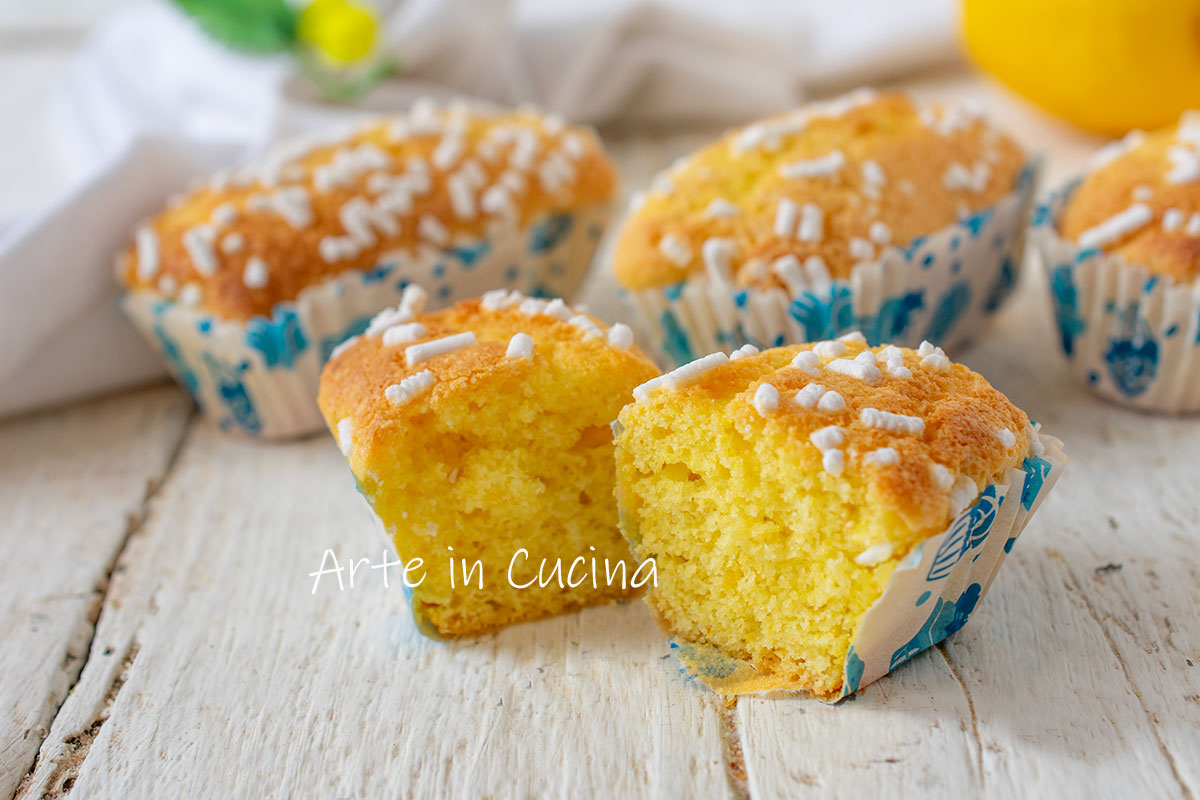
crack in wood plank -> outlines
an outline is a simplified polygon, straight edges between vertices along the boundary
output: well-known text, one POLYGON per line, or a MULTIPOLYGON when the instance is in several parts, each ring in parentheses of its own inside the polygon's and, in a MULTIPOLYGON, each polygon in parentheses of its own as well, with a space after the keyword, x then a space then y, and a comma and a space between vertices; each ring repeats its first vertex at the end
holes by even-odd
POLYGON ((723 752, 725 771, 733 796, 737 800, 750 800, 751 794, 749 790, 738 718, 738 700, 736 697, 729 703, 719 699, 718 704, 721 725, 720 729, 723 752))
POLYGON ((985 779, 983 763, 983 744, 979 729, 979 722, 972 696, 963 677, 952 660, 943 640, 936 645, 937 650, 945 661, 949 671, 956 681, 961 689, 967 704, 970 718, 972 737, 975 744, 975 756, 974 760, 977 778, 979 782, 979 790, 982 794, 984 789, 985 779))
POLYGON ((1098 627, 1105 641, 1116 660, 1130 690, 1134 695, 1148 722, 1148 726, 1154 737, 1155 741, 1183 795, 1188 800, 1195 800, 1195 794, 1184 780, 1176 762, 1174 755, 1168 748, 1159 731, 1159 721, 1147 706, 1141 692, 1138 688, 1122 655, 1105 624, 1096 611, 1082 584, 1067 563, 1066 559, 1062 559, 1062 565, 1067 579, 1064 584, 1068 591, 1074 591, 1082 601, 1089 615, 1098 627))
MULTIPOLYGON (((148 517, 151 504, 171 478, 192 429, 199 417, 193 407, 159 474, 148 477, 141 502, 126 516, 126 529, 104 573, 93 589, 93 598, 88 608, 88 619, 91 631, 79 661, 79 668, 71 678, 66 693, 45 727, 45 733, 33 762, 13 793, 14 800, 26 791, 42 760, 46 737, 52 729, 65 701, 74 691, 92 656, 100 616, 108 599, 113 576, 118 569, 131 541, 143 528, 148 517)), ((135 638, 123 656, 122 669, 114 678, 104 697, 101 710, 92 724, 62 740, 69 750, 69 760, 59 758, 46 789, 41 796, 42 800, 56 795, 65 796, 70 790, 88 752, 122 686, 139 648, 135 638)), ((68 649, 63 662, 68 663, 73 656, 68 649)))

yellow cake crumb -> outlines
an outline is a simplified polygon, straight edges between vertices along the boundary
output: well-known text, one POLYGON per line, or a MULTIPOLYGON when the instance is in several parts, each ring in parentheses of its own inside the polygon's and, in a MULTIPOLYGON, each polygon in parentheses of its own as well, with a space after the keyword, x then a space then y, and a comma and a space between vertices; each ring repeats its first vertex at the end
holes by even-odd
POLYGON ((653 364, 634 346, 628 327, 607 325, 556 300, 537 300, 501 290, 439 312, 421 313, 419 295, 380 315, 370 329, 331 358, 322 375, 318 405, 342 447, 360 488, 393 539, 402 561, 424 560, 425 578, 412 592, 413 613, 427 633, 443 637, 467 635, 637 593, 632 580, 636 567, 618 530, 613 488, 614 474, 611 423, 638 384, 658 374, 653 364), (564 579, 578 557, 585 560, 573 576, 578 586, 540 585, 539 574, 551 576, 556 562, 564 579), (447 568, 451 557, 457 565, 454 586, 447 568), (607 580, 619 567, 626 580, 607 580))
POLYGON ((1020 466, 1037 440, 1028 418, 980 375, 947 360, 939 349, 927 344, 917 351, 889 346, 870 349, 853 335, 842 340, 779 348, 727 360, 720 353, 635 389, 638 401, 623 408, 617 425, 617 494, 623 530, 637 559, 655 558, 659 584, 646 598, 665 630, 688 641, 706 644, 753 665, 762 674, 831 698, 842 688, 845 656, 865 612, 882 593, 895 567, 918 543, 940 532, 989 485, 1020 466))

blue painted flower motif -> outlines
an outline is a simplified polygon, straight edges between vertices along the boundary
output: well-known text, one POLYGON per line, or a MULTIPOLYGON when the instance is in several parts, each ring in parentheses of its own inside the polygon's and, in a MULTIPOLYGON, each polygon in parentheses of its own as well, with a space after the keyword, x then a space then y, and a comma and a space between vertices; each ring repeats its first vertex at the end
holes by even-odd
POLYGON ((223 363, 209 353, 203 353, 203 360, 212 381, 216 387, 218 396, 231 416, 223 422, 222 426, 236 425, 249 434, 257 433, 261 428, 261 421, 258 416, 244 384, 241 379, 241 375, 250 365, 244 362, 238 366, 223 363))
POLYGON ((720 680, 730 677, 737 670, 738 662, 729 656, 722 653, 714 647, 689 642, 674 638, 671 641, 671 647, 678 651, 678 657, 687 666, 694 677, 715 679, 720 680))
POLYGON ((790 315, 804 328, 806 341, 810 341, 831 338, 854 328, 854 320, 851 289, 844 284, 836 283, 830 287, 827 300, 813 292, 804 292, 794 299, 788 309, 790 315))
POLYGON ((854 694, 859 688, 865 667, 865 662, 856 653, 852 645, 847 653, 844 670, 844 685, 843 690, 844 694, 854 694))
POLYGON ((533 227, 530 233, 528 243, 528 249, 531 253, 538 254, 550 250, 559 244, 569 233, 573 225, 573 216, 566 214, 558 214, 550 216, 533 227))
POLYGON ((340 343, 353 336, 362 334, 370 324, 372 316, 364 316, 356 319, 340 332, 336 334, 321 338, 319 346, 320 363, 324 364, 329 358, 332 352, 340 343))
POLYGON ((1078 310, 1078 292, 1073 280, 1071 269, 1068 265, 1060 265, 1052 269, 1050 283, 1055 309, 1055 318, 1059 329, 1061 346, 1066 356, 1072 356, 1074 348, 1074 340, 1084 331, 1086 324, 1078 310))
POLYGON ((1105 356, 1111 378, 1119 390, 1127 396, 1133 397, 1145 391, 1153 382, 1156 376, 1159 357, 1159 349, 1156 341, 1148 336, 1123 339, 1113 339, 1105 356))
POLYGON ((893 670, 918 653, 936 644, 964 627, 978 603, 983 590, 979 583, 971 583, 953 604, 939 597, 928 617, 920 629, 910 640, 894 651, 889 664, 889 671, 893 670))
POLYGON ((1022 490, 1021 503, 1026 510, 1031 510, 1036 499, 1041 492, 1046 478, 1052 469, 1051 463, 1038 455, 1025 459, 1022 467, 1026 474, 1026 479, 1022 490))
POLYGON ((872 346, 884 344, 902 338, 910 323, 912 313, 924 307, 924 290, 917 290, 888 298, 880 307, 879 313, 874 317, 865 317, 860 321, 859 328, 872 346))
POLYGON ((1016 285, 1016 269, 1012 259, 1009 255, 1005 255, 1002 260, 999 272, 995 281, 989 290, 985 300, 984 307, 985 311, 989 313, 996 311, 1013 292, 1016 285))
POLYGON ((676 364, 681 365, 695 359, 686 331, 670 309, 662 311, 660 322, 664 334, 663 348, 676 364))
POLYGON ((968 513, 959 518, 943 540, 932 562, 926 578, 928 582, 939 581, 948 576, 953 568, 968 551, 978 548, 983 544, 994 522, 998 506, 996 485, 990 485, 982 493, 968 513))
POLYGON ((932 342, 939 342, 944 340, 970 303, 971 295, 969 286, 965 282, 956 284, 944 295, 934 312, 929 325, 923 338, 932 342))
POLYGON ((481 241, 469 244, 459 245, 448 250, 461 261, 465 267, 470 268, 491 250, 491 242, 487 240, 481 240, 481 241))
POLYGON ((366 270, 362 273, 362 281, 366 284, 377 283, 387 278, 393 270, 394 265, 390 263, 381 263, 370 269, 366 270))
POLYGON ((308 341, 303 331, 296 311, 284 308, 277 309, 272 319, 258 317, 248 322, 246 334, 246 345, 260 352, 268 368, 280 366, 289 368, 294 365, 296 357, 308 347, 308 341))

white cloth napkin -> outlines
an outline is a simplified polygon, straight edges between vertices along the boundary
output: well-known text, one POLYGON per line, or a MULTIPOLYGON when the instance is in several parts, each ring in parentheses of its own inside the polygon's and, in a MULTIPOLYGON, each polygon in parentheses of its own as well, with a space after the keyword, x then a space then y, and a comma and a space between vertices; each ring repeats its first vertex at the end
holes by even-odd
POLYGON ((194 175, 248 156, 277 138, 374 111, 404 109, 419 95, 470 95, 508 104, 532 102, 574 120, 599 124, 734 123, 794 106, 808 93, 896 77, 904 71, 954 58, 952 0, 823 0, 734 2, 706 0, 380 0, 384 48, 404 66, 399 75, 382 83, 354 107, 325 103, 287 58, 241 56, 210 40, 173 6, 160 2, 134 5, 97 27, 82 46, 54 100, 66 159, 82 182, 74 192, 33 220, 19 222, 0 237, 0 332, 7 346, 0 351, 0 415, 124 386, 161 373, 157 363, 116 310, 111 260, 137 223, 194 175))

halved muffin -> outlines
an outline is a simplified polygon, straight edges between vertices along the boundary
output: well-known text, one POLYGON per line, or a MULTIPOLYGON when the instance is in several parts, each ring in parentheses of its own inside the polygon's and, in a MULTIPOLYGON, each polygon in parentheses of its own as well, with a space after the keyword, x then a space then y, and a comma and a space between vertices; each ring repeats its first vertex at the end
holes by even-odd
POLYGON ((411 590, 412 612, 423 632, 440 638, 467 635, 637 593, 629 551, 617 528, 611 423, 636 386, 657 374, 655 366, 633 345, 632 332, 622 324, 611 327, 556 300, 536 299, 501 290, 439 312, 421 313, 418 293, 377 317, 365 333, 334 354, 322 374, 319 405, 330 428, 338 439, 365 498, 382 521, 404 563, 422 558, 424 579, 411 590))

